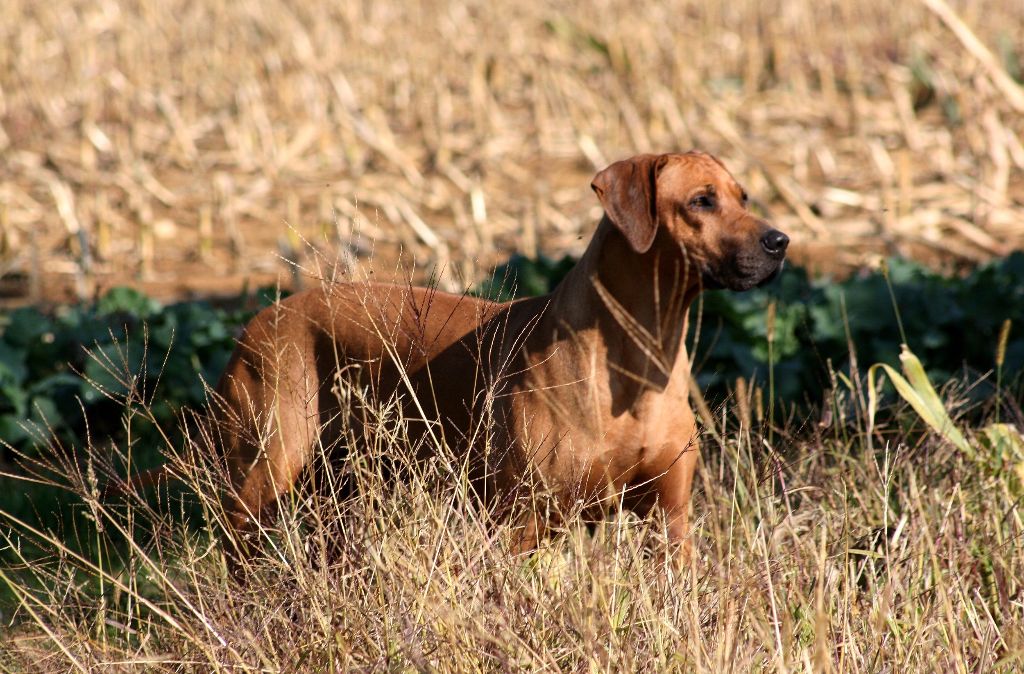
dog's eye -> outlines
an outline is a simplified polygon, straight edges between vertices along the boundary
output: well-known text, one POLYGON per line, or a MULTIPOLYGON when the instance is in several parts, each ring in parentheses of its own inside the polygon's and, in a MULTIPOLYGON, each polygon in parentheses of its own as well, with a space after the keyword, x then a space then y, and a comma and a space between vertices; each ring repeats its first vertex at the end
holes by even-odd
POLYGON ((748 195, 745 191, 741 193, 741 204, 745 207, 748 203, 749 199, 748 195))
POLYGON ((689 204, 690 208, 697 210, 711 210, 715 208, 715 201, 713 196, 708 194, 702 194, 692 198, 689 204))

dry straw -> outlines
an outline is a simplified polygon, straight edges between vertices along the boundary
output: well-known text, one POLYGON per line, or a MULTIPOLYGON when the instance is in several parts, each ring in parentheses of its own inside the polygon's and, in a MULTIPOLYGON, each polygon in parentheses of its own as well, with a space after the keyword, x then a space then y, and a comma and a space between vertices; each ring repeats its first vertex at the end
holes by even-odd
POLYGON ((975 262, 1020 247, 1024 116, 1020 114, 1024 4, 999 0, 949 5, 942 0, 877 3, 864 0, 581 4, 281 1, 253 3, 136 0, 46 3, 6 0, 0 31, 0 241, 0 266, 14 295, 66 299, 117 282, 133 282, 160 293, 234 291, 245 281, 288 277, 289 228, 337 258, 366 254, 370 238, 382 269, 391 269, 400 247, 426 271, 439 264, 444 286, 465 285, 512 251, 578 252, 596 219, 596 203, 586 188, 593 171, 613 159, 638 152, 700 147, 720 155, 794 241, 794 256, 826 272, 861 264, 868 252, 912 255, 933 262, 975 262))

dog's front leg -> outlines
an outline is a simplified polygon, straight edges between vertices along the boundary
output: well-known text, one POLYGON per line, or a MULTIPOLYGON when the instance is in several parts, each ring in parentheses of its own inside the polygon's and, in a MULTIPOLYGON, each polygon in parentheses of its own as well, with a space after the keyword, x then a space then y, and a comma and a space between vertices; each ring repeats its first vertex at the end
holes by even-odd
POLYGON ((656 480, 655 485, 659 505, 665 512, 669 543, 675 548, 675 556, 680 561, 688 560, 692 546, 689 523, 689 512, 693 478, 699 455, 699 448, 696 441, 691 441, 674 459, 671 464, 656 480))

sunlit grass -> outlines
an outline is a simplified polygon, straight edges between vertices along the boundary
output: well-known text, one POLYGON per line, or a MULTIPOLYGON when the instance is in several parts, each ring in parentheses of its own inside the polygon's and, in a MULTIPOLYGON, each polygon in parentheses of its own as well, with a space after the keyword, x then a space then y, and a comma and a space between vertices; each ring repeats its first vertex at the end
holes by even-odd
MULTIPOLYGON (((5 516, 6 563, 0 580, 17 599, 0 652, 10 667, 59 671, 123 667, 343 671, 352 669, 681 671, 1013 671, 1020 667, 1024 610, 1021 498, 1024 494, 1024 440, 1012 426, 979 434, 961 429, 977 456, 971 457, 920 425, 912 408, 885 405, 873 426, 865 422, 769 429, 749 416, 752 400, 733 400, 709 419, 695 499, 694 556, 681 566, 666 557, 661 521, 620 513, 587 528, 576 518, 529 556, 511 554, 509 528, 494 524, 471 496, 459 462, 446 454, 427 465, 412 462, 393 408, 379 410, 394 439, 367 449, 406 466, 408 478, 395 482, 363 454, 349 466, 358 487, 356 497, 296 495, 283 500, 281 517, 260 531, 262 553, 246 564, 244 584, 228 576, 223 549, 230 544, 219 496, 226 481, 197 424, 184 451, 165 448, 172 473, 187 487, 183 496, 141 499, 125 484, 122 499, 101 495, 98 481, 118 478, 108 448, 80 447, 80 467, 50 462, 48 475, 80 500, 93 523, 73 534, 44 531, 5 516), (860 428, 873 428, 875 451, 860 428)), ((149 415, 147 400, 131 394, 124 401, 140 418, 149 415)))

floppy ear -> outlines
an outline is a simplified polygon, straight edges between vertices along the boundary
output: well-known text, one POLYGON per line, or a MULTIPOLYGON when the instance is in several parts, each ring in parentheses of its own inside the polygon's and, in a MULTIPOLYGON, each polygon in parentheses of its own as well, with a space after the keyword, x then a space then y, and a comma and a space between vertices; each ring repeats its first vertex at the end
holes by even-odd
POLYGON ((640 155, 629 159, 615 162, 597 174, 591 184, 610 220, 624 235, 635 252, 642 254, 649 250, 654 240, 657 228, 656 197, 656 186, 657 174, 665 162, 665 155, 640 155))

